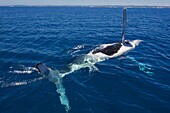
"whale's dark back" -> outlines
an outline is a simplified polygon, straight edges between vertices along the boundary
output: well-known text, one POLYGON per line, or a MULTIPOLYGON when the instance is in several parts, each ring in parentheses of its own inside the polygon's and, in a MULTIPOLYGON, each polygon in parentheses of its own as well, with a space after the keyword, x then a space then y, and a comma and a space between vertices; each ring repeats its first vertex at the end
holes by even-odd
POLYGON ((101 49, 97 49, 92 52, 94 54, 95 54, 99 52, 103 53, 104 54, 109 55, 109 56, 114 54, 117 53, 117 52, 120 48, 122 46, 120 42, 118 42, 114 44, 101 49))

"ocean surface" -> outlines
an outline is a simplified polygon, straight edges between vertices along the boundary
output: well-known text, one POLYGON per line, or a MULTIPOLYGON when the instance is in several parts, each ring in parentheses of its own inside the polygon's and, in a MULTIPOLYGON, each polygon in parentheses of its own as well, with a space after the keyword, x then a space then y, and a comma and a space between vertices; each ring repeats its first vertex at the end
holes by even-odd
POLYGON ((0 7, 0 113, 81 113, 170 113, 170 8, 128 8, 127 13, 128 23, 126 31, 125 39, 130 40, 140 39, 144 41, 140 45, 126 55, 114 59, 110 59, 100 62, 96 62, 93 66, 95 70, 91 69, 86 66, 71 72, 63 77, 60 82, 50 82, 46 77, 39 74, 35 67, 36 63, 41 62, 45 64, 53 70, 61 72, 66 72, 71 64, 75 64, 80 61, 77 66, 82 65, 82 57, 91 51, 98 45, 111 43, 121 40, 122 24, 122 8, 82 7, 0 7), (61 91, 58 86, 61 86, 61 91))

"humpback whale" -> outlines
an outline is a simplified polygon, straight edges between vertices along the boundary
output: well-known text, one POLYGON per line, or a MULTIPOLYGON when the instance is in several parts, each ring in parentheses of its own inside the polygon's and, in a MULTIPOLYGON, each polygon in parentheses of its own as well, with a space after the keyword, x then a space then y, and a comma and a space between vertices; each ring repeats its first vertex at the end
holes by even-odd
POLYGON ((126 23, 127 17, 127 8, 124 8, 123 11, 123 24, 122 35, 122 39, 121 41, 110 44, 103 44, 93 50, 88 53, 88 55, 92 56, 96 58, 96 57, 105 59, 106 58, 113 58, 126 54, 130 51, 134 49, 135 47, 139 45, 140 41, 141 42, 143 41, 138 39, 134 40, 125 40, 125 33, 126 27, 127 21, 126 23))
MULTIPOLYGON (((103 61, 106 59, 111 58, 115 58, 128 53, 128 52, 132 50, 137 46, 138 46, 140 42, 142 42, 143 41, 138 39, 134 40, 125 40, 126 21, 127 20, 127 7, 123 8, 123 24, 122 35, 122 39, 121 41, 109 44, 103 44, 96 48, 91 51, 83 57, 82 56, 81 62, 77 63, 72 63, 70 64, 68 72, 62 73, 59 74, 61 78, 73 72, 82 68, 88 67, 92 69, 97 70, 97 69, 94 65, 95 63, 103 61)), ((36 66, 36 67, 41 75, 45 74, 47 75, 46 73, 51 71, 51 69, 44 65, 45 64, 39 63, 36 66)))
POLYGON ((66 75, 67 75, 77 70, 88 67, 91 70, 89 71, 98 70, 97 67, 94 66, 95 63, 103 61, 110 58, 115 58, 120 56, 126 54, 134 49, 135 49, 135 47, 139 45, 140 41, 141 42, 143 41, 138 39, 134 40, 125 40, 126 21, 127 19, 127 9, 125 8, 123 8, 123 24, 122 35, 122 39, 121 41, 109 44, 103 44, 96 48, 90 51, 89 53, 82 57, 81 58, 79 62, 70 63, 68 70, 65 72, 64 73, 60 72, 57 69, 54 73, 54 70, 52 70, 44 64, 42 63, 38 63, 36 66, 36 67, 41 75, 45 75, 51 82, 55 82, 58 81, 66 75))
POLYGON ((62 105, 65 105, 65 110, 68 112, 70 110, 69 101, 65 93, 65 89, 62 83, 62 79, 64 76, 69 74, 77 70, 88 67, 91 70, 97 70, 97 67, 94 66, 95 63, 103 61, 106 59, 111 58, 115 58, 125 54, 132 50, 137 46, 139 45, 139 43, 143 40, 132 40, 132 41, 124 39, 125 35, 126 23, 127 18, 126 9, 125 7, 123 10, 123 26, 122 35, 122 39, 121 41, 109 44, 103 44, 91 51, 87 54, 84 56, 80 58, 80 61, 73 63, 72 62, 69 66, 69 70, 68 71, 63 73, 58 71, 59 70, 53 70, 46 66, 45 64, 41 63, 37 63, 36 67, 39 73, 39 74, 43 75, 52 82, 55 83, 57 90, 56 90, 60 95, 60 100, 62 105))

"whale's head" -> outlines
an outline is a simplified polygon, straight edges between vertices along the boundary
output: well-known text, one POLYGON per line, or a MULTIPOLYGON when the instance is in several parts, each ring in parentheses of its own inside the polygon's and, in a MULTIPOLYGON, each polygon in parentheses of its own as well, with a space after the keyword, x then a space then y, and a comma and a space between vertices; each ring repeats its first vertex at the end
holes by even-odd
POLYGON ((130 41, 131 45, 134 47, 138 46, 140 42, 141 43, 143 40, 136 39, 138 40, 134 40, 130 41))

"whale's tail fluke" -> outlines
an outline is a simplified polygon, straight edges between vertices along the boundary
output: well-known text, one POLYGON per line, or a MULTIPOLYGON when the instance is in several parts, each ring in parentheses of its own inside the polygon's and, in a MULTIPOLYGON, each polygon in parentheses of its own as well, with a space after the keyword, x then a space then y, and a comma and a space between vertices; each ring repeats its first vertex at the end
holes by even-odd
POLYGON ((127 16, 127 9, 128 8, 124 7, 123 12, 123 23, 122 36, 122 44, 125 44, 125 38, 124 40, 126 27, 127 22, 126 24, 127 16))
POLYGON ((44 64, 42 63, 37 63, 35 67, 36 67, 41 75, 45 75, 45 73, 49 72, 50 69, 44 64))
POLYGON ((62 77, 61 79, 60 74, 58 70, 53 70, 46 66, 45 64, 41 63, 37 63, 35 67, 38 69, 39 73, 40 74, 45 76, 49 81, 54 83, 56 85, 57 91, 56 89, 57 93, 61 94, 60 95, 59 98, 62 105, 65 105, 65 109, 67 113, 70 109, 71 108, 69 104, 69 101, 65 93, 66 93, 65 90, 65 89, 62 83, 62 77))

